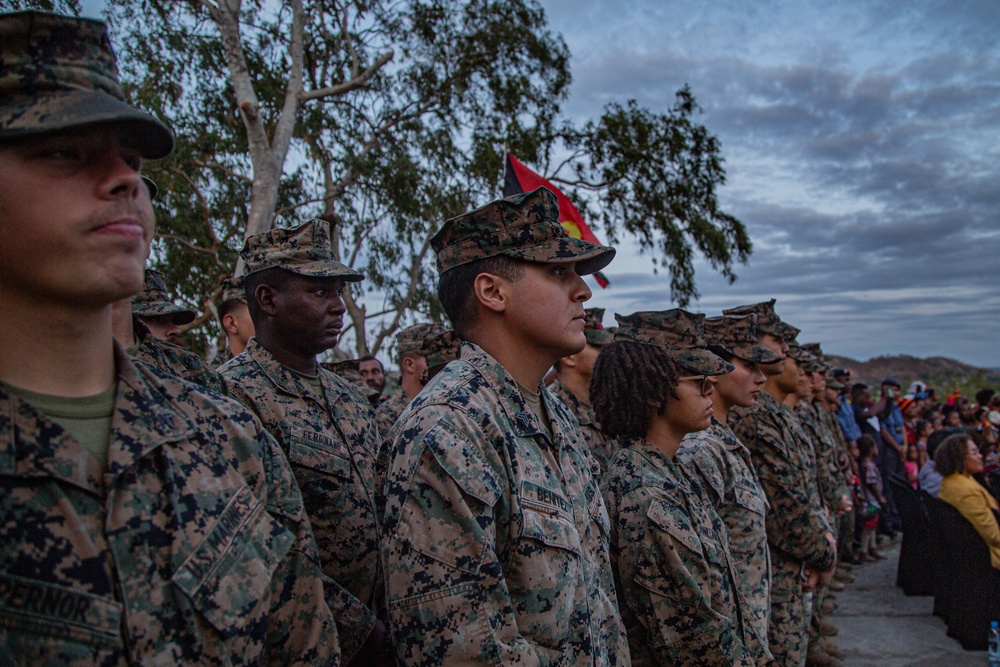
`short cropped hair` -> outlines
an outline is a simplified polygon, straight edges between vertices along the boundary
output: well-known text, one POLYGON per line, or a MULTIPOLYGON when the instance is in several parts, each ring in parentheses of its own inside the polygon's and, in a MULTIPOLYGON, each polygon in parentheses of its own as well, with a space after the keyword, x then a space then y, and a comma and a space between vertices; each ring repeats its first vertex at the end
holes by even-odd
POLYGON ((625 340, 613 342, 603 348, 595 363, 590 386, 590 395, 593 409, 603 431, 613 438, 643 438, 647 434, 654 414, 663 414, 669 400, 674 400, 674 390, 678 381, 677 367, 663 348, 632 341, 625 340), (649 401, 659 402, 660 406, 657 411, 649 401))
POLYGON ((292 273, 280 267, 274 267, 249 274, 244 279, 244 288, 251 319, 257 321, 260 312, 255 294, 258 287, 262 285, 267 285, 279 291, 285 287, 292 273))
POLYGON ((438 300, 452 324, 454 330, 459 337, 464 339, 476 323, 476 301, 474 293, 474 283, 477 276, 482 273, 492 274, 513 282, 522 278, 524 261, 502 255, 497 255, 468 263, 447 270, 440 275, 437 291, 438 300))

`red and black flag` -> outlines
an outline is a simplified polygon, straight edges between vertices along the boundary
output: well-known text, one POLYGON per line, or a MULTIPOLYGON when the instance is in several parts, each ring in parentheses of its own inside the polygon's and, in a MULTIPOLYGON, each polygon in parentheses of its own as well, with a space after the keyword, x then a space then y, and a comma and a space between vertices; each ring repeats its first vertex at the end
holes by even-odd
MULTIPOLYGON (((531 191, 543 186, 551 191, 557 198, 561 225, 571 237, 588 241, 597 244, 601 243, 583 220, 582 216, 570 200, 556 187, 549 181, 525 166, 510 153, 506 153, 505 166, 504 197, 531 191)), ((594 278, 602 288, 608 287, 610 283, 606 277, 600 272, 594 272, 594 278)))

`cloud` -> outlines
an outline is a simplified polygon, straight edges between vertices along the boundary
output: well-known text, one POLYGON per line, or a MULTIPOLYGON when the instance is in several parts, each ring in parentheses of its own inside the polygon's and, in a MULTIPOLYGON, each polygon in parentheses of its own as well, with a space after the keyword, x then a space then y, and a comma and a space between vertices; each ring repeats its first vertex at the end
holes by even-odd
MULTIPOLYGON (((667 5, 650 0, 611 4, 588 0, 551 0, 544 3, 554 27, 563 33, 573 53, 574 87, 565 109, 579 118, 594 117, 605 103, 633 98, 655 110, 669 107, 675 90, 688 81, 705 112, 699 119, 721 139, 729 179, 720 196, 724 209, 745 222, 756 249, 748 267, 736 267, 740 279, 731 286, 703 263, 696 266, 701 299, 693 307, 718 312, 722 307, 779 297, 779 312, 839 353, 861 358, 890 353, 950 356, 982 365, 1000 366, 993 334, 1000 322, 995 286, 1000 282, 1000 158, 1000 14, 992 1, 955 4, 935 1, 877 5, 857 1, 820 6, 786 0, 756 3, 682 1, 667 5)), ((625 311, 669 306, 666 275, 653 275, 650 260, 627 246, 608 270, 613 287, 594 296, 625 311)))

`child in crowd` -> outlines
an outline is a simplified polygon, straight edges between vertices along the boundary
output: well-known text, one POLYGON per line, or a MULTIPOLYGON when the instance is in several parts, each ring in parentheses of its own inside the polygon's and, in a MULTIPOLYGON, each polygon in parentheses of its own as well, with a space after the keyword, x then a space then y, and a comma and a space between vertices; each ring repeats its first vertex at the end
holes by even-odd
POLYGON ((868 561, 883 560, 887 558, 876 551, 875 534, 882 505, 886 502, 883 492, 881 475, 875 462, 876 445, 874 439, 869 435, 862 435, 857 441, 859 460, 859 472, 862 502, 858 506, 858 512, 863 522, 861 533, 861 546, 859 552, 860 561, 868 561))
POLYGON ((918 470, 924 466, 928 458, 927 445, 927 439, 933 431, 933 423, 929 420, 925 419, 921 419, 916 422, 915 428, 916 438, 916 445, 918 449, 918 470))
POLYGON ((918 446, 914 443, 909 443, 906 449, 906 459, 904 462, 904 466, 907 480, 915 490, 918 488, 919 456, 918 446))

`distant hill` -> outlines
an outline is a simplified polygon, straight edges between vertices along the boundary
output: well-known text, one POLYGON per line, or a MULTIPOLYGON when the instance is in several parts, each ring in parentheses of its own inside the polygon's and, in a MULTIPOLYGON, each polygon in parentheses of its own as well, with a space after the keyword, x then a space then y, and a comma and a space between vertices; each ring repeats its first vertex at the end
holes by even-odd
POLYGON ((874 388, 878 387, 886 377, 891 377, 900 382, 904 393, 913 380, 920 380, 937 390, 939 398, 956 389, 960 390, 964 396, 971 399, 977 390, 988 387, 1000 390, 1000 370, 978 368, 952 359, 941 357, 934 357, 923 359, 907 355, 881 356, 862 362, 850 358, 833 355, 826 355, 829 362, 835 367, 848 368, 852 374, 852 381, 864 382, 874 388))

